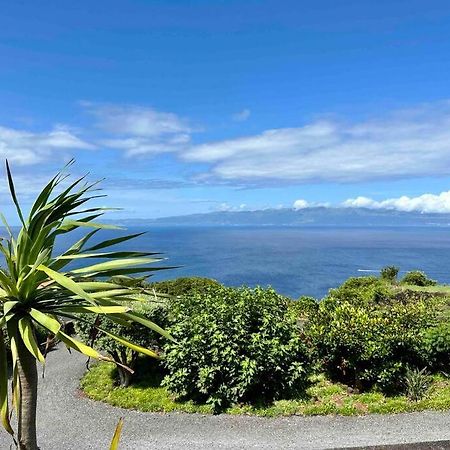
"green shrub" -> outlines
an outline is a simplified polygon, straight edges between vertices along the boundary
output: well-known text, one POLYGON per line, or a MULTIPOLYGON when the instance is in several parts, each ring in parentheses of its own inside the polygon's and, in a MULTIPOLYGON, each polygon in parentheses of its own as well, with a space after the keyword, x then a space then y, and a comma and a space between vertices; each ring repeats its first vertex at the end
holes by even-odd
POLYGON ((332 307, 340 302, 349 302, 356 305, 368 305, 390 302, 395 295, 391 287, 382 280, 374 276, 370 276, 368 277, 352 277, 345 281, 342 285, 337 288, 330 290, 328 296, 320 303, 330 303, 330 307, 332 307))
POLYGON ((449 358, 450 354, 450 324, 446 321, 440 323, 435 326, 431 327, 425 332, 424 337, 425 359, 429 367, 438 370, 443 370, 448 371, 450 367, 450 362, 449 358))
POLYGON ((154 282, 149 285, 149 289, 154 288, 156 292, 176 297, 195 292, 201 292, 210 288, 221 287, 220 283, 213 279, 197 277, 183 277, 172 280, 154 282))
MULTIPOLYGON (((97 326, 146 348, 160 352, 162 348, 164 338, 159 334, 136 322, 128 326, 122 325, 109 319, 106 315, 93 316, 82 314, 76 324, 76 331, 79 336, 85 343, 89 345, 93 342, 94 347, 109 354, 117 362, 131 369, 134 369, 139 353, 132 350, 122 345, 114 339, 101 332, 94 332, 93 327, 94 321, 97 326)), ((129 304, 133 311, 140 314, 145 318, 165 328, 167 324, 167 303, 163 301, 157 302, 147 300, 142 302, 134 301, 129 304)), ((118 365, 118 370, 120 385, 124 387, 128 386, 132 380, 132 373, 125 368, 118 365)))
POLYGON ((182 297, 171 306, 170 315, 174 325, 169 329, 177 342, 165 344, 165 366, 168 372, 163 384, 180 397, 206 402, 213 405, 216 411, 236 402, 267 402, 297 393, 305 388, 310 366, 308 350, 299 332, 295 318, 289 308, 289 300, 279 295, 272 289, 262 289, 211 287, 204 291, 182 297))
POLYGON ((411 271, 407 273, 404 276, 401 281, 403 284, 407 284, 412 285, 425 287, 426 286, 433 286, 437 284, 437 282, 436 281, 429 278, 427 276, 424 272, 420 271, 411 271))
POLYGON ((318 300, 313 297, 307 296, 302 296, 297 300, 289 300, 289 307, 292 313, 297 320, 297 324, 300 330, 303 331, 307 325, 310 317, 311 316, 317 313, 319 306, 318 300))
POLYGON ((304 317, 304 318, 308 317, 312 314, 314 314, 318 311, 319 303, 316 298, 308 296, 302 296, 297 300, 295 300, 290 303, 290 306, 293 312, 299 317, 304 317))
POLYGON ((330 292, 330 296, 320 303, 317 314, 311 318, 307 331, 315 347, 317 355, 325 370, 332 379, 354 386, 360 391, 375 385, 384 390, 398 389, 408 366, 417 367, 423 364, 424 333, 433 321, 433 311, 428 301, 415 299, 409 302, 398 302, 380 295, 379 287, 370 276, 367 281, 358 280, 359 285, 363 287, 361 292, 353 292, 355 281, 353 280, 330 292))
POLYGON ((381 273, 381 279, 391 282, 397 281, 396 280, 399 272, 399 268, 395 266, 386 266, 381 269, 380 275, 381 273))

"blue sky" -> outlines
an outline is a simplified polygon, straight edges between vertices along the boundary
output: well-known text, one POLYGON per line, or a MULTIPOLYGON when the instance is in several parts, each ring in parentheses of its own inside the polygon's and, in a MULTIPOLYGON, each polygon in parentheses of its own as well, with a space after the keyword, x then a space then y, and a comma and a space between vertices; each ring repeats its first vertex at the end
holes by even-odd
MULTIPOLYGON (((10 158, 25 206, 47 178, 71 157, 76 157, 75 175, 90 171, 94 178, 103 177, 109 205, 124 207, 120 217, 154 217, 229 209, 253 209, 327 204, 450 212, 450 5, 448 1, 269 1, 265 0, 189 1, 108 1, 0 2, 0 158, 10 158)), ((8 212, 5 183, 0 188, 0 207, 8 212)))

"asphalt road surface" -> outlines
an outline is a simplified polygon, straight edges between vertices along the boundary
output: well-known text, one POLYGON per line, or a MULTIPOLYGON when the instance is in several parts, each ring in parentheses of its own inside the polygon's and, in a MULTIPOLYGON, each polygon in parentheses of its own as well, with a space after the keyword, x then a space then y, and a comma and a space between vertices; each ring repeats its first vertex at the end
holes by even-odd
MULTIPOLYGON (((119 417, 125 418, 120 450, 169 449, 195 450, 210 449, 318 449, 359 448, 412 450, 427 449, 450 449, 450 412, 428 412, 392 415, 372 415, 357 417, 343 417, 339 416, 267 418, 248 416, 145 413, 117 408, 84 398, 78 390, 79 380, 84 371, 85 358, 76 353, 68 354, 64 348, 59 348, 48 355, 45 379, 40 379, 38 415, 39 442, 41 450, 68 450, 107 449, 119 417)), ((10 449, 11 440, 6 432, 0 429, 0 449, 10 449)))

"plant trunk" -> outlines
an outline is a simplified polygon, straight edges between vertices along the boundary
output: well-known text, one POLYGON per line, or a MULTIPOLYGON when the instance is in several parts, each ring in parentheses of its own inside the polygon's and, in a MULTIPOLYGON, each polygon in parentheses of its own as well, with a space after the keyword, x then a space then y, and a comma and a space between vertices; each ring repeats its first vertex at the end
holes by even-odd
POLYGON ((20 383, 20 401, 18 415, 18 446, 19 450, 38 450, 37 441, 36 425, 37 393, 38 377, 36 360, 33 355, 29 352, 21 340, 22 339, 18 339, 18 359, 17 364, 20 383))
POLYGON ((121 388, 122 387, 127 387, 131 384, 132 374, 127 370, 119 366, 118 367, 118 371, 120 383, 121 388))
POLYGON ((359 394, 359 393, 363 392, 363 384, 361 379, 360 378, 358 373, 356 373, 355 378, 355 393, 359 394))

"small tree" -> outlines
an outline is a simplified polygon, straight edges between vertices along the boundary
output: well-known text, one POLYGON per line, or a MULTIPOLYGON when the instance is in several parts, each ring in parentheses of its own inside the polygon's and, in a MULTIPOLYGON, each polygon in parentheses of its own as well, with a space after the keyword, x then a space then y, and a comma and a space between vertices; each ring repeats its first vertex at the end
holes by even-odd
POLYGON ((381 279, 391 282, 395 282, 397 278, 399 272, 399 268, 395 266, 386 266, 381 269, 380 275, 381 274, 381 279))
MULTIPOLYGON (((88 242, 100 229, 117 229, 118 227, 96 223, 95 219, 103 214, 104 208, 95 207, 86 209, 82 206, 90 200, 99 197, 95 188, 97 183, 87 184, 82 177, 63 189, 60 184, 68 177, 58 173, 43 189, 34 203, 26 220, 18 203, 10 168, 6 162, 7 177, 12 198, 22 225, 16 238, 2 215, 9 237, 0 244, 0 250, 4 255, 6 267, 0 270, 0 415, 4 428, 14 437, 14 432, 10 423, 8 395, 8 373, 5 337, 9 338, 12 357, 12 399, 18 418, 17 446, 22 450, 37 450, 36 423, 37 389, 37 360, 44 365, 45 359, 36 339, 36 330, 39 325, 67 346, 89 357, 109 360, 91 347, 73 338, 63 331, 63 324, 67 319, 77 321, 82 314, 107 315, 109 319, 122 325, 139 323, 169 338, 168 333, 142 315, 131 310, 125 303, 135 300, 139 289, 101 280, 120 275, 145 274, 162 268, 153 268, 148 265, 158 261, 154 253, 125 251, 107 251, 109 247, 134 238, 140 234, 121 236, 103 241, 87 247, 88 242), (84 227, 91 230, 61 254, 54 255, 55 241, 58 237, 84 227), (87 263, 76 268, 71 263, 75 261, 87 263), (104 261, 92 264, 90 260, 99 258, 104 261)), ((108 330, 94 325, 102 333, 130 349, 157 358, 156 353, 108 330)))

